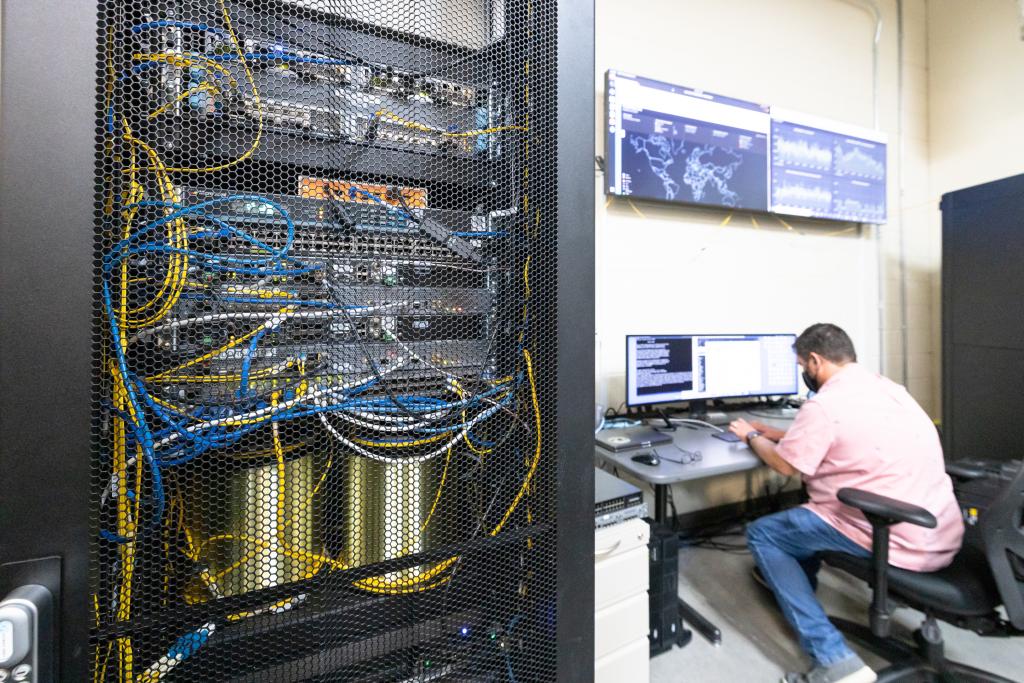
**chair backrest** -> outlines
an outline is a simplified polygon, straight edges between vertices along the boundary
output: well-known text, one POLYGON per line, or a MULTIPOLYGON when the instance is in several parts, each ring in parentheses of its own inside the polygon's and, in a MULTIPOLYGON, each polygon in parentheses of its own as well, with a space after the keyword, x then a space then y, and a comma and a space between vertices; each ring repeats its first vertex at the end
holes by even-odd
POLYGON ((1024 461, 1015 475, 1002 489, 980 520, 980 529, 987 559, 1009 619, 1015 628, 1024 630, 1024 577, 1018 575, 1024 565, 1024 461))

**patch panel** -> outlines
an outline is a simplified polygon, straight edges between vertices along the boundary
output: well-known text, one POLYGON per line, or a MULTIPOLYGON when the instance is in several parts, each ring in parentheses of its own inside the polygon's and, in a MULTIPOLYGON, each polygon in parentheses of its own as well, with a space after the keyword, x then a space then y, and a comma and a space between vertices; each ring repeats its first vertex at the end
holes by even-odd
MULTIPOLYGON (((407 211, 388 204, 386 192, 381 193, 380 201, 353 201, 351 191, 348 197, 334 193, 337 198, 318 198, 268 193, 264 197, 285 209, 296 230, 292 245, 296 254, 355 254, 368 257, 377 256, 400 260, 480 264, 491 240, 473 239, 471 233, 477 232, 492 236, 512 233, 515 214, 492 215, 450 210, 411 208, 407 211), (423 231, 428 224, 432 230, 423 231)), ((281 215, 261 198, 245 194, 235 194, 198 188, 180 187, 179 192, 185 203, 214 202, 204 210, 206 215, 248 225, 270 246, 281 246, 286 232, 281 215)))

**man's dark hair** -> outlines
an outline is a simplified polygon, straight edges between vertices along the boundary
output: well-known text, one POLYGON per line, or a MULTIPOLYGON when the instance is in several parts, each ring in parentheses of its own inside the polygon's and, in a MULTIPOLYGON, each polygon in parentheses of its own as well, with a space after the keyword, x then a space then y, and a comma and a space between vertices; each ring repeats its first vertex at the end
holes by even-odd
POLYGON ((816 353, 828 360, 837 363, 844 363, 858 360, 856 354, 853 343, 848 334, 838 326, 828 323, 818 323, 809 327, 801 333, 794 344, 794 348, 799 358, 806 360, 811 352, 816 353))

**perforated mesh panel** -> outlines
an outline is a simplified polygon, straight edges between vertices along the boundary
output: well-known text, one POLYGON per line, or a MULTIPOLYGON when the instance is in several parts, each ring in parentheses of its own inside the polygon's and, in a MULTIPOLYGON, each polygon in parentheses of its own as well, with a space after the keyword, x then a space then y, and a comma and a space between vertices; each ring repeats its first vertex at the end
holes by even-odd
POLYGON ((95 444, 93 490, 93 681, 536 681, 554 678, 554 479, 555 135, 553 3, 524 0, 108 0, 99 17, 95 444))

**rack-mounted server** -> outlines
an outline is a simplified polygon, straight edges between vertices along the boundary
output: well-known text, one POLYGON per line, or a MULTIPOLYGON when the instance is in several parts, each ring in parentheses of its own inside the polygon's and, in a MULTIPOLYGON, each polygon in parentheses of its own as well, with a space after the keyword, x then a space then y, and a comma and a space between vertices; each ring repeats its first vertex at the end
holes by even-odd
POLYGON ((589 570, 589 437, 592 188, 580 172, 592 157, 592 88, 588 3, 470 0, 454 9, 405 19, 392 3, 303 0, 107 0, 58 6, 24 1, 5 4, 3 104, 0 372, 7 390, 0 399, 1 514, 0 592, 32 583, 54 595, 54 625, 39 634, 40 655, 52 651, 56 681, 585 680, 590 663, 589 570))

